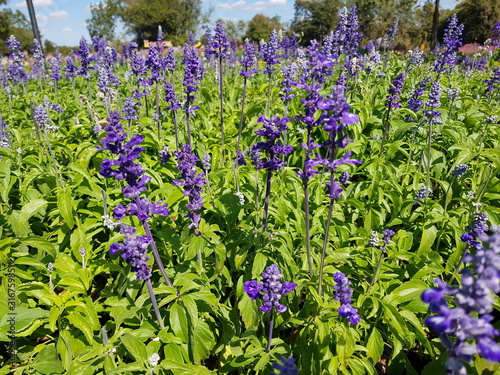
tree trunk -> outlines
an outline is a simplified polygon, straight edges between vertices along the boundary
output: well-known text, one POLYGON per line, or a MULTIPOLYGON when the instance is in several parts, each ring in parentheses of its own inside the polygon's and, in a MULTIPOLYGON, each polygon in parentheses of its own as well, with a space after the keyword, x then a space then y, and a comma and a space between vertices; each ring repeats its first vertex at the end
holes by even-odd
POLYGON ((432 52, 436 47, 437 43, 437 33, 439 18, 439 10, 440 0, 435 0, 435 6, 434 10, 432 28, 431 39, 430 48, 432 52))

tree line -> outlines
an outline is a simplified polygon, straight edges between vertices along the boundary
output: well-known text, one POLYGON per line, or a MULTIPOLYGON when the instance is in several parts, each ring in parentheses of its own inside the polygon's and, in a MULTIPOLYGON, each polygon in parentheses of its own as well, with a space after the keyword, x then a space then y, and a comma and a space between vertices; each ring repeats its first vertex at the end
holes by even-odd
MULTIPOLYGON (((219 20, 223 25, 228 37, 241 41, 247 38, 252 41, 257 42, 268 37, 272 29, 281 29, 285 32, 297 34, 302 44, 308 44, 313 38, 319 41, 337 26, 340 9, 356 4, 360 27, 366 41, 375 39, 385 34, 397 17, 400 21, 395 47, 403 49, 418 46, 432 46, 433 38, 433 26, 435 29, 434 38, 439 37, 444 29, 445 22, 453 13, 457 13, 460 22, 465 25, 463 39, 463 43, 483 43, 488 37, 494 24, 500 21, 500 0, 460 0, 454 9, 439 9, 440 0, 427 0, 422 4, 415 0, 295 0, 295 14, 291 22, 283 23, 278 16, 270 18, 262 14, 256 14, 249 22, 241 21, 219 20), (437 6, 439 13, 434 13, 437 6)), ((156 40, 159 25, 162 28, 165 40, 169 40, 175 45, 183 45, 191 31, 203 36, 203 28, 214 23, 202 9, 202 0, 106 0, 91 6, 91 14, 87 22, 87 28, 91 37, 101 37, 111 42, 116 39, 115 26, 118 21, 124 22, 127 32, 141 45, 144 40, 156 40)), ((33 41, 33 36, 28 20, 19 10, 13 11, 9 7, 0 11, 0 52, 6 53, 5 41, 12 33, 19 39, 23 47, 29 49, 33 41)), ((49 52, 56 47, 49 41, 45 41, 45 49, 49 52)), ((6 4, 6 0, 0 0, 0 5, 6 4)))

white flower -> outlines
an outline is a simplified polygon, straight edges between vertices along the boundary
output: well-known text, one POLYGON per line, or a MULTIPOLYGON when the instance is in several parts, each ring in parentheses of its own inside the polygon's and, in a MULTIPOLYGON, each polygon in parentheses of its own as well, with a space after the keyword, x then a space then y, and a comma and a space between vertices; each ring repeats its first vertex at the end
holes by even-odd
POLYGON ((153 367, 157 366, 160 360, 160 356, 156 353, 153 353, 148 359, 150 366, 153 367))

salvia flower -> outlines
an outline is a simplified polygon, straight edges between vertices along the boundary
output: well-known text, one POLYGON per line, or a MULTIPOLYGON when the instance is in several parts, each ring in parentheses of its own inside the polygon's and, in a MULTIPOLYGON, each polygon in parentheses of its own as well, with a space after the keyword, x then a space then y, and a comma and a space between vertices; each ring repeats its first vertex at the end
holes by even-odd
POLYGON ((110 247, 110 254, 114 255, 119 252, 121 252, 120 256, 126 260, 126 262, 132 266, 131 270, 135 272, 137 280, 146 280, 151 277, 151 273, 147 263, 150 258, 147 254, 147 250, 151 240, 148 236, 135 236, 136 228, 123 224, 121 226, 120 233, 125 235, 124 243, 113 243, 110 247))
POLYGON ((50 73, 48 74, 53 80, 57 82, 61 80, 62 76, 61 71, 61 67, 62 63, 61 58, 61 54, 57 51, 56 50, 53 57, 49 59, 49 69, 50 73))
POLYGON ((457 52, 458 48, 462 43, 461 36, 463 31, 464 25, 458 25, 458 19, 456 14, 454 14, 447 20, 448 24, 445 30, 445 34, 443 39, 445 43, 445 47, 439 54, 434 66, 434 71, 439 72, 439 73, 447 69, 452 69, 456 64, 458 60, 457 56, 457 52))
POLYGON ((264 312, 268 312, 275 308, 277 312, 281 313, 286 311, 287 307, 280 303, 281 296, 293 291, 297 285, 292 282, 288 282, 280 283, 283 276, 276 264, 272 264, 263 271, 262 274, 263 282, 261 284, 254 280, 246 281, 244 285, 244 291, 252 300, 261 299, 265 303, 258 308, 264 312))
POLYGON ((398 31, 398 26, 399 20, 397 17, 394 22, 382 39, 382 41, 387 47, 391 47, 392 43, 394 40, 398 31))
POLYGON ((204 70, 201 60, 198 56, 195 49, 193 36, 191 36, 185 45, 183 50, 184 52, 183 56, 184 74, 183 86, 187 97, 184 108, 185 113, 189 115, 194 115, 196 109, 199 109, 199 106, 192 106, 191 104, 196 97, 195 93, 197 91, 203 76, 204 70))
POLYGON ((80 41, 79 48, 74 54, 80 57, 80 68, 78 71, 78 75, 80 75, 87 79, 91 76, 90 72, 90 68, 91 56, 90 57, 91 48, 83 36, 80 41))
POLYGON ((257 69, 254 68, 256 61, 255 50, 255 46, 247 39, 245 39, 244 44, 244 51, 242 56, 239 61, 243 68, 240 72, 240 75, 246 78, 251 77, 257 73, 257 69))
POLYGON ((470 363, 477 354, 489 361, 500 362, 500 345, 494 340, 500 333, 492 324, 493 317, 492 315, 494 298, 500 291, 500 228, 493 228, 493 234, 489 236, 483 234, 479 237, 486 244, 473 254, 466 255, 464 259, 471 267, 461 270, 461 286, 449 286, 439 279, 434 280, 438 287, 431 288, 424 291, 421 297, 422 301, 429 304, 429 310, 436 314, 426 319, 425 324, 430 328, 438 333, 443 344, 448 350, 448 357, 445 364, 445 371, 450 374, 466 374, 464 363, 470 363), (453 297, 453 306, 450 307, 446 296, 453 297))
POLYGON ((65 77, 67 81, 70 81, 77 76, 78 69, 75 64, 73 58, 70 56, 65 59, 66 63, 65 69, 64 67, 63 70, 66 74, 65 77))
POLYGON ((351 305, 352 299, 353 290, 348 286, 351 284, 346 275, 340 272, 336 272, 333 276, 335 284, 334 289, 335 300, 340 301, 341 305, 338 311, 339 316, 343 318, 348 318, 349 322, 354 325, 360 323, 360 317, 355 308, 351 305))
POLYGON ((280 63, 279 59, 278 50, 279 46, 278 35, 276 31, 277 30, 273 30, 270 36, 268 43, 262 42, 260 45, 260 53, 262 60, 267 64, 264 70, 264 74, 268 74, 269 75, 273 74, 276 70, 273 66, 280 63))
POLYGON ((430 92, 427 100, 426 105, 427 110, 425 112, 426 117, 428 122, 433 124, 437 123, 437 117, 441 116, 440 112, 435 109, 440 107, 441 88, 439 80, 436 80, 432 83, 430 92))
POLYGON ((221 23, 217 21, 214 33, 214 35, 211 41, 212 43, 211 48, 209 48, 209 53, 214 55, 218 58, 224 58, 228 56, 230 48, 230 44, 228 40, 223 27, 221 23))
POLYGON ((460 178, 464 176, 467 172, 469 168, 470 167, 466 164, 458 164, 452 172, 452 176, 456 178, 460 178))
MULTIPOLYGON (((427 76, 422 80, 417 83, 415 87, 413 92, 408 101, 408 107, 415 112, 419 111, 423 107, 424 103, 422 96, 426 89, 431 79, 431 76, 427 76)), ((409 121, 416 121, 411 115, 407 115, 406 120, 409 121)))
POLYGON ((24 85, 28 78, 28 76, 25 71, 22 59, 24 58, 24 54, 21 49, 21 45, 19 41, 12 35, 5 41, 5 42, 12 51, 9 56, 12 58, 12 61, 8 67, 7 66, 8 77, 11 82, 15 84, 21 83, 24 85))
POLYGON ((401 106, 399 102, 400 97, 404 84, 406 76, 404 72, 402 72, 396 76, 396 77, 392 82, 392 87, 388 89, 389 96, 385 96, 387 100, 385 106, 389 108, 400 108, 401 106))
POLYGON ((140 198, 140 194, 148 189, 146 186, 150 179, 146 174, 140 163, 136 162, 143 150, 143 148, 139 146, 145 138, 141 135, 133 134, 127 142, 127 135, 120 121, 121 117, 117 110, 110 113, 108 120, 108 124, 104 129, 107 133, 106 137, 102 139, 103 147, 98 148, 101 150, 106 149, 118 157, 115 159, 105 159, 101 164, 101 171, 99 172, 104 178, 113 177, 118 180, 122 180, 127 184, 121 189, 124 197, 132 200, 127 206, 119 205, 113 210, 115 219, 120 220, 127 216, 137 216, 140 220, 144 222, 153 214, 158 214, 162 216, 168 216, 169 212, 167 208, 167 204, 162 202, 152 203, 146 198, 140 198))
POLYGON ((190 212, 185 217, 189 218, 192 223, 189 227, 191 228, 198 229, 199 223, 201 217, 199 212, 203 207, 202 186, 206 185, 205 174, 203 173, 198 173, 196 166, 196 162, 200 160, 198 158, 192 151, 191 146, 187 144, 183 144, 181 147, 181 151, 174 151, 174 155, 176 156, 178 162, 178 166, 176 169, 181 172, 181 177, 173 182, 171 183, 175 186, 184 186, 183 194, 189 197, 189 203, 186 207, 190 212))
POLYGON ((462 242, 466 243, 468 248, 473 248, 476 250, 482 250, 482 244, 479 240, 480 237, 489 230, 487 223, 488 215, 477 210, 472 215, 473 220, 472 224, 465 228, 469 231, 462 234, 460 238, 462 242))
POLYGON ((284 166, 285 162, 280 159, 279 155, 289 155, 293 150, 292 146, 288 145, 283 145, 278 139, 283 131, 288 128, 286 124, 289 122, 289 119, 276 116, 271 118, 262 116, 256 121, 263 124, 263 127, 254 133, 268 139, 264 142, 259 142, 252 147, 252 151, 262 151, 268 154, 268 158, 263 158, 256 163, 255 169, 267 169, 268 171, 277 170, 284 166))
POLYGON ((32 76, 36 78, 36 77, 40 77, 41 75, 45 74, 46 70, 45 63, 45 55, 44 55, 40 44, 36 38, 35 40, 34 38, 32 50, 31 48, 33 59, 35 60, 32 67, 32 76))
MULTIPOLYGON (((298 375, 299 371, 295 365, 295 361, 293 357, 291 357, 287 358, 282 356, 280 359, 281 363, 281 364, 277 362, 273 364, 274 369, 280 371, 279 375, 298 375)), ((274 373, 270 375, 278 375, 274 373)))
POLYGON ((415 201, 414 204, 414 205, 418 204, 420 201, 428 197, 432 194, 432 190, 431 188, 424 185, 422 185, 419 190, 415 196, 416 203, 415 201))

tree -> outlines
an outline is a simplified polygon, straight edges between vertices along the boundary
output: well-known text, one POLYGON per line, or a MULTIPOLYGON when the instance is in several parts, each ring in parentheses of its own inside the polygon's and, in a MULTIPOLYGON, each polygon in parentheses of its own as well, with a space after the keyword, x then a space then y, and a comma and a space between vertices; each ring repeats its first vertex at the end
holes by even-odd
POLYGON ((245 37, 254 42, 260 42, 260 40, 268 40, 270 35, 273 30, 278 30, 282 28, 279 17, 277 16, 270 18, 262 14, 256 14, 248 23, 247 29, 245 37))
POLYGON ((298 34, 303 36, 301 42, 307 44, 310 40, 315 39, 322 42, 323 37, 336 28, 338 20, 338 12, 341 6, 343 5, 340 0, 295 0, 295 14, 292 22, 291 29, 298 34))
POLYGON ((88 32, 91 37, 96 37, 104 39, 111 42, 114 38, 114 32, 115 26, 114 17, 114 13, 112 12, 113 6, 109 5, 105 3, 98 2, 90 6, 91 16, 90 18, 86 20, 88 32))
MULTIPOLYGON (((13 34, 19 41, 24 50, 29 50, 32 46, 34 37, 31 28, 31 26, 24 14, 17 10, 15 12, 8 8, 7 8, 0 11, 0 53, 5 54, 11 53, 4 41, 9 38, 13 34)), ((0 4, 2 4, 1 0, 0 4)))
POLYGON ((415 43, 415 41, 410 40, 412 32, 415 28, 416 19, 415 19, 417 7, 417 0, 358 0, 348 2, 349 6, 356 2, 358 18, 360 23, 360 32, 363 33, 365 40, 374 40, 384 36, 397 18, 401 21, 398 24, 398 30, 394 44, 407 45, 415 43))
POLYGON ((460 22, 464 24, 463 42, 466 43, 474 43, 472 42, 483 43, 488 38, 492 29, 496 22, 500 21, 500 0, 462 0, 456 7, 455 11, 460 22))
POLYGON ((200 20, 202 14, 201 9, 201 0, 108 0, 107 4, 114 13, 123 20, 126 25, 129 32, 135 35, 136 41, 140 44, 145 40, 156 40, 158 30, 158 26, 161 26, 166 38, 176 44, 181 44, 185 42, 190 32, 194 32, 200 20))

